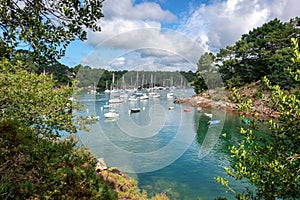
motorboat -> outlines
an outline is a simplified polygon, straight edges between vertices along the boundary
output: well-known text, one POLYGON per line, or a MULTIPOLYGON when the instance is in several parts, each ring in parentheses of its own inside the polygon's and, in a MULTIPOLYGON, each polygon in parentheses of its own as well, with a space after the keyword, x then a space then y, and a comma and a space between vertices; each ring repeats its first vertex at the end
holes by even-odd
POLYGON ((109 103, 122 103, 123 101, 123 99, 119 98, 111 98, 113 99, 109 99, 109 103))
POLYGON ((174 93, 173 92, 169 92, 168 94, 167 92, 167 97, 170 98, 174 97, 174 93))
POLYGON ((109 109, 113 106, 109 104, 108 103, 108 102, 106 102, 106 103, 103 107, 103 109, 109 109))
POLYGON ((119 117, 119 113, 114 110, 108 110, 110 111, 104 114, 105 118, 115 118, 119 117))
POLYGON ((186 108, 185 107, 184 112, 190 112, 190 109, 186 108))
POLYGON ((207 122, 209 123, 207 124, 212 125, 219 125, 221 122, 221 120, 211 120, 207 122))
POLYGON ((127 98, 128 96, 128 94, 126 93, 122 93, 121 95, 120 93, 120 98, 127 98))
POLYGON ((158 93, 153 93, 155 94, 151 95, 153 98, 160 98, 160 94, 158 93))
POLYGON ((87 119, 90 120, 95 120, 99 121, 100 120, 100 116, 88 116, 87 119))
POLYGON ((141 101, 142 100, 146 100, 149 99, 148 95, 147 95, 143 93, 143 95, 139 97, 141 101))
POLYGON ((131 113, 136 113, 140 112, 140 108, 133 108, 131 109, 130 110, 131 113))
POLYGON ((243 124, 250 124, 251 122, 251 120, 249 119, 242 118, 241 120, 243 124))
POLYGON ((160 98, 160 94, 155 90, 151 90, 152 91, 149 91, 148 95, 150 96, 148 97, 156 98, 160 98))
POLYGON ((132 95, 128 98, 128 101, 137 101, 138 99, 136 96, 132 95))
POLYGON ((204 113, 205 116, 212 118, 213 114, 208 113, 204 113))
POLYGON ((105 105, 102 107, 105 109, 110 109, 112 106, 109 104, 105 105))

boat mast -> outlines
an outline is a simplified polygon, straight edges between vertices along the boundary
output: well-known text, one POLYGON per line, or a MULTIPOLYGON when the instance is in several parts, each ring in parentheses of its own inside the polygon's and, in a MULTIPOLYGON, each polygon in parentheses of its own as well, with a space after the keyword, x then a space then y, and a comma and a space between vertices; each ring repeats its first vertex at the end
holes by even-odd
POLYGON ((123 75, 122 78, 122 89, 125 90, 125 75, 123 75))
POLYGON ((139 77, 138 72, 137 70, 136 83, 136 87, 138 90, 138 81, 139 77))
POLYGON ((153 82, 153 74, 151 74, 151 87, 153 88, 154 87, 153 82))
POLYGON ((142 86, 141 86, 143 90, 144 82, 144 74, 143 72, 142 81, 142 86))
POLYGON ((111 87, 111 91, 113 91, 114 87, 115 78, 115 74, 113 72, 112 77, 112 82, 111 87))

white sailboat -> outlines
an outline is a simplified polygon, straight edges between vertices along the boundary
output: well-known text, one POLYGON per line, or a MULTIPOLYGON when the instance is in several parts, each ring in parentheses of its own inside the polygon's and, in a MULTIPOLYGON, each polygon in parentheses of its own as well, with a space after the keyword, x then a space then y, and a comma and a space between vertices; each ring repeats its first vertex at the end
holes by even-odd
POLYGON ((124 100, 119 97, 117 98, 113 97, 116 95, 114 93, 118 92, 118 91, 114 89, 115 74, 113 73, 112 81, 111 90, 110 96, 109 103, 122 103, 123 101, 124 100))
POLYGON ((106 79, 106 88, 104 92, 106 93, 110 93, 110 90, 108 88, 108 81, 106 79))

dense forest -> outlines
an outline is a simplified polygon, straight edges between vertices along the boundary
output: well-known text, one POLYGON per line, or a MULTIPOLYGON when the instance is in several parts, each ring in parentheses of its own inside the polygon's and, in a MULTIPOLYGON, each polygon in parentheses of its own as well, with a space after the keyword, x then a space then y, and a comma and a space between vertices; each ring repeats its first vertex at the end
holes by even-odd
POLYGON ((76 75, 76 79, 78 82, 76 86, 79 87, 87 87, 94 86, 100 89, 110 89, 110 87, 114 87, 122 89, 127 88, 149 88, 154 86, 169 87, 173 86, 178 87, 186 86, 195 79, 195 74, 191 71, 187 72, 183 71, 178 72, 158 71, 130 71, 126 70, 120 71, 110 71, 102 69, 96 68, 92 68, 88 66, 77 65, 73 69, 76 75), (114 82, 114 85, 111 83, 114 82))

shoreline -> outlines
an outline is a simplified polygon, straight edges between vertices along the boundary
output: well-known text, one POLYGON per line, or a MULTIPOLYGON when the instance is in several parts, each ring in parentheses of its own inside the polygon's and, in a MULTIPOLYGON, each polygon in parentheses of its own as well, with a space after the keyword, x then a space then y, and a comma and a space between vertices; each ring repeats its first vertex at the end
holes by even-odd
MULTIPOLYGON (((209 91, 209 93, 203 93, 195 95, 189 98, 182 98, 176 99, 172 102, 175 104, 179 104, 192 107, 199 108, 214 109, 225 110, 223 111, 239 114, 239 112, 237 108, 238 103, 233 102, 228 98, 232 97, 232 92, 226 92, 226 94, 223 93, 222 98, 221 95, 217 96, 215 91, 209 91), (214 94, 216 95, 211 95, 214 94)), ((262 99, 252 98, 252 107, 254 115, 252 115, 253 117, 265 119, 274 118, 272 119, 277 119, 280 117, 280 113, 277 111, 265 105, 265 104, 262 99)), ((251 116, 251 113, 242 113, 246 116, 251 116)))

